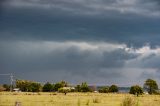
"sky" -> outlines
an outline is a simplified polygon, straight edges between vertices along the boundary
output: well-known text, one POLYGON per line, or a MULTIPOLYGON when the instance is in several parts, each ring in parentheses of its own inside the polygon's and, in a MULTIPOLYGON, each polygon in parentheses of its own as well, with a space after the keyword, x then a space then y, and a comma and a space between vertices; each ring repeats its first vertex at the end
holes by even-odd
MULTIPOLYGON (((78 84, 85 81, 89 84, 102 85, 107 85, 116 84, 119 86, 130 86, 136 84, 143 85, 144 81, 149 78, 156 80, 159 85, 160 79, 160 0, 1 0, 0 3, 0 74, 13 73, 16 79, 21 79, 32 80, 40 82, 50 82, 54 83, 63 80, 67 81, 72 84, 78 84)), ((7 76, 0 76, 1 83, 9 80, 7 76)))

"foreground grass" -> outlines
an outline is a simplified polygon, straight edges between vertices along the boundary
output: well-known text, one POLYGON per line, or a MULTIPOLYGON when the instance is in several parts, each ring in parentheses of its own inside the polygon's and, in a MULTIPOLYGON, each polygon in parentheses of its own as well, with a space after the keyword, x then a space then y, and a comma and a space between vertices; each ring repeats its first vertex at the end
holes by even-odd
MULTIPOLYGON (((15 102, 20 102, 21 104, 21 106, 122 106, 124 100, 129 97, 130 98, 134 101, 134 105, 137 106, 160 106, 160 96, 158 95, 143 95, 137 98, 138 97, 128 94, 109 94, 91 93, 69 93, 66 95, 59 93, 14 93, 4 92, 0 92, 0 106, 15 106, 15 102)), ((129 105, 124 105, 127 106, 129 105)))

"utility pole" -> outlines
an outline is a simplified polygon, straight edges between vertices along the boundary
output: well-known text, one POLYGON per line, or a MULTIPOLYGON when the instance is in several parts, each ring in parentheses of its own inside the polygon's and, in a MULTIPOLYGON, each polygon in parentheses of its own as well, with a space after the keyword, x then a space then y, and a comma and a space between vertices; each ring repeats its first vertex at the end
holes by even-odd
POLYGON ((10 88, 11 93, 13 90, 13 74, 11 72, 10 77, 10 85, 11 83, 10 88))
POLYGON ((13 74, 11 73, 9 74, 0 74, 2 76, 10 76, 10 92, 14 91, 13 90, 13 83, 14 79, 13 78, 13 74))

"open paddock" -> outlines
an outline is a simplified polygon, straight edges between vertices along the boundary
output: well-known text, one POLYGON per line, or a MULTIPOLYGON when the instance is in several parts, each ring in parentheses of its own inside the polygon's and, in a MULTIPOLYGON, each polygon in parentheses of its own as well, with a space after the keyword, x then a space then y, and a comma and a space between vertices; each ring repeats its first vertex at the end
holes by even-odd
POLYGON ((47 93, 41 92, 37 93, 23 92, 15 93, 17 92, 0 92, 0 106, 15 106, 16 102, 20 104, 20 106, 121 106, 124 100, 129 97, 130 98, 136 103, 136 106, 160 106, 160 95, 142 95, 138 97, 128 94, 120 94, 102 93, 67 93, 67 95, 65 95, 62 93, 47 93))

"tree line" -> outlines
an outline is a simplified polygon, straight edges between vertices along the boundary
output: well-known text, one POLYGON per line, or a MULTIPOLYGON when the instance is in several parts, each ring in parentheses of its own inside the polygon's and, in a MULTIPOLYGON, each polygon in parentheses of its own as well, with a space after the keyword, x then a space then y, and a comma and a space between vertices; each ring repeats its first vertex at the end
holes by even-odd
MULTIPOLYGON (((61 92, 67 94, 65 93, 72 92, 94 92, 92 91, 98 90, 99 93, 103 93, 118 92, 119 90, 117 85, 113 85, 109 86, 101 87, 97 89, 94 89, 94 86, 90 87, 86 82, 82 82, 82 83, 75 86, 74 87, 70 85, 65 81, 61 81, 54 84, 48 82, 42 85, 43 84, 34 81, 24 80, 16 80, 14 88, 18 88, 23 92, 61 92)), ((144 90, 145 90, 150 94, 159 94, 158 89, 158 85, 156 81, 152 79, 147 79, 144 83, 144 84, 143 88, 138 85, 134 85, 130 87, 130 89, 129 93, 132 94, 139 96, 137 95, 143 94, 144 90)), ((9 91, 11 86, 6 84, 2 85, 4 86, 0 86, 0 91, 5 90, 5 91, 9 91)))

